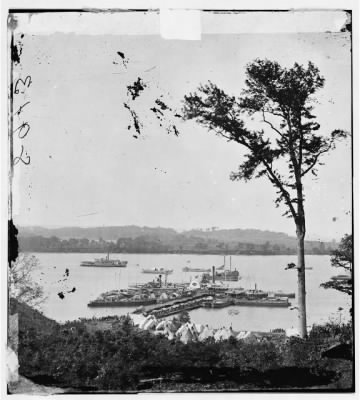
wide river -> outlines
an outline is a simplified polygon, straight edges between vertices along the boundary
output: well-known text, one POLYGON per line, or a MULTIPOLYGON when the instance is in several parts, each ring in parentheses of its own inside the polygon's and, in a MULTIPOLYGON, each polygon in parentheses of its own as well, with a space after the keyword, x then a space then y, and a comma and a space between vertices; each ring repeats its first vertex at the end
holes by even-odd
MULTIPOLYGON (((185 266, 210 268, 212 265, 219 266, 223 264, 223 256, 212 255, 136 254, 114 254, 110 257, 129 261, 127 268, 111 268, 81 267, 79 262, 105 256, 103 254, 53 253, 33 253, 40 260, 40 269, 33 275, 44 288, 48 297, 42 308, 43 314, 60 322, 85 317, 98 317, 110 315, 121 315, 134 311, 135 307, 103 308, 89 308, 86 304, 103 292, 120 288, 127 288, 129 284, 144 283, 154 279, 156 275, 141 273, 142 268, 165 267, 175 270, 168 278, 169 282, 188 282, 198 274, 181 271, 185 266), (57 294, 62 291, 65 296, 62 300, 57 294), (69 277, 65 273, 65 269, 69 269, 69 277)), ((323 323, 331 320, 344 321, 349 318, 350 297, 334 290, 321 288, 320 284, 332 276, 344 272, 330 266, 330 256, 312 256, 306 256, 306 265, 313 268, 306 271, 308 325, 315 323, 323 323)), ((234 330, 268 330, 276 328, 291 328, 297 326, 297 310, 289 308, 266 308, 233 306, 224 309, 212 310, 201 308, 190 312, 191 320, 196 323, 206 324, 215 328, 232 326, 234 330), (232 313, 236 308, 239 313, 232 313)), ((240 271, 241 281, 227 283, 232 287, 254 288, 256 283, 258 289, 267 290, 279 290, 297 292, 297 275, 295 270, 284 270, 285 266, 291 262, 296 262, 296 256, 232 256, 232 267, 240 271)), ((296 307, 296 298, 289 301, 296 307)), ((226 265, 230 265, 228 256, 226 265)))

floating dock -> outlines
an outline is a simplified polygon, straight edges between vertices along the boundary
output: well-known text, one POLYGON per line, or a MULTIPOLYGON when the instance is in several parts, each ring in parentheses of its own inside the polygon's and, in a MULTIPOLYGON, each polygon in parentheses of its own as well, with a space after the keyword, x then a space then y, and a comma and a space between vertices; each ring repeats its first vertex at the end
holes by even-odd
POLYGON ((267 298, 262 298, 254 300, 243 298, 237 298, 239 299, 234 299, 234 303, 233 304, 237 306, 245 306, 266 307, 289 307, 291 304, 288 299, 274 298, 269 299, 267 298))
POLYGON ((158 318, 167 316, 190 310, 201 307, 203 300, 213 298, 208 294, 201 294, 203 295, 185 297, 177 299, 163 303, 159 303, 154 305, 144 306, 140 308, 135 311, 137 313, 141 313, 145 315, 151 314, 158 318))

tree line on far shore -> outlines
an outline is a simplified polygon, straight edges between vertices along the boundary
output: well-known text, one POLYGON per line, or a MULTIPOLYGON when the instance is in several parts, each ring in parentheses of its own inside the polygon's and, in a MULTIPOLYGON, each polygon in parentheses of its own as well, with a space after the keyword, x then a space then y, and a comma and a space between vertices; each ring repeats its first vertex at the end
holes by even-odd
MULTIPOLYGON (((219 254, 270 255, 291 255, 296 254, 296 242, 292 245, 288 243, 284 244, 267 241, 263 243, 254 243, 235 241, 224 241, 213 239, 209 239, 198 237, 190 237, 179 234, 166 239, 150 235, 145 235, 134 238, 120 238, 115 241, 107 241, 100 238, 97 240, 90 240, 86 238, 79 238, 61 239, 55 236, 48 237, 38 236, 19 236, 19 243, 20 251, 27 252, 73 252, 96 253, 110 252, 113 253, 166 253, 189 254, 219 254)), ((330 254, 334 247, 333 243, 328 243, 316 241, 307 241, 305 245, 306 254, 323 255, 330 254)))

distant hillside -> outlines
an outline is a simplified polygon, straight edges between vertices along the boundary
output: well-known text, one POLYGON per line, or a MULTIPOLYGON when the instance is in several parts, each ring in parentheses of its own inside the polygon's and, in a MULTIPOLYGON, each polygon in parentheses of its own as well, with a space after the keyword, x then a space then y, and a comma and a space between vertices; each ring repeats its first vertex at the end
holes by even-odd
POLYGON ((193 230, 182 233, 186 236, 192 236, 202 238, 209 240, 217 240, 227 242, 247 242, 255 244, 263 244, 267 242, 271 244, 288 244, 293 245, 296 238, 288 235, 284 233, 269 231, 265 231, 254 229, 221 229, 217 230, 212 230, 208 231, 198 230, 193 230))
POLYGON ((167 237, 177 235, 177 233, 174 229, 157 227, 159 228, 141 227, 132 225, 130 226, 118 226, 96 227, 85 228, 77 227, 47 228, 35 226, 36 227, 19 227, 20 234, 23 236, 37 236, 48 237, 55 236, 61 239, 68 239, 73 238, 77 239, 86 238, 90 240, 99 240, 100 238, 104 240, 116 240, 120 237, 124 237, 133 239, 140 236, 147 235, 155 235, 158 237, 167 237))
MULTIPOLYGON (((132 226, 124 226, 122 227, 105 227, 83 228, 73 227, 63 228, 19 227, 19 242, 21 251, 47 252, 91 252, 96 253, 109 251, 113 253, 157 253, 232 254, 268 255, 283 254, 296 254, 297 242, 296 238, 283 233, 250 229, 230 229, 192 230, 179 233, 169 228, 155 228, 132 226)), ((309 254, 327 254, 335 248, 336 244, 317 241, 305 241, 305 251, 309 254)))

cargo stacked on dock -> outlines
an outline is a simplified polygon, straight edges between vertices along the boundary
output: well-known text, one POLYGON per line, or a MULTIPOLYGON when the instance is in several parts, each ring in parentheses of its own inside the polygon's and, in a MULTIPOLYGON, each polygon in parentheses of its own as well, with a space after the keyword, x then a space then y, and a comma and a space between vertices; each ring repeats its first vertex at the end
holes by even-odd
MULTIPOLYGON (((291 305, 288 299, 290 297, 295 297, 295 293, 286 293, 281 291, 273 292, 269 292, 257 289, 256 284, 254 289, 246 289, 239 287, 231 288, 223 282, 216 282, 216 276, 215 267, 213 267, 212 276, 212 282, 205 283, 196 279, 187 284, 168 283, 166 278, 163 284, 161 276, 148 283, 130 286, 128 289, 114 290, 102 294, 95 300, 89 302, 88 307, 139 307, 135 312, 147 315, 151 313, 160 317, 163 317, 184 311, 202 307, 209 308, 222 308, 233 305, 244 306, 271 307, 287 307, 291 305)), ((226 275, 226 270, 221 273, 226 275)), ((236 270, 231 273, 237 272, 236 270)))

